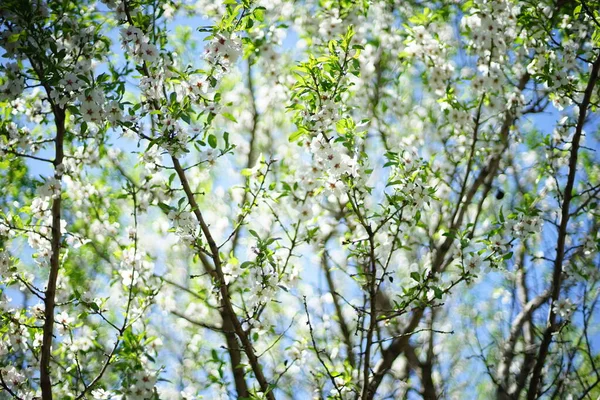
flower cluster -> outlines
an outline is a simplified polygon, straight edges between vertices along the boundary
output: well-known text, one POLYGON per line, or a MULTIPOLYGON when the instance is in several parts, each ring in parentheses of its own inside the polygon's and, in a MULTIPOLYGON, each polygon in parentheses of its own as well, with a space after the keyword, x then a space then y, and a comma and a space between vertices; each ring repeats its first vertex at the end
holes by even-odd
POLYGON ((331 14, 326 14, 322 20, 319 24, 318 31, 320 37, 326 40, 335 38, 340 35, 344 33, 346 26, 344 25, 342 20, 339 16, 339 9, 336 8, 332 10, 331 14))
POLYGON ((28 330, 24 326, 18 325, 11 323, 9 327, 9 341, 11 349, 16 352, 21 351, 25 351, 29 345, 29 341, 31 336, 28 330))
POLYGON ((346 154, 345 149, 340 143, 330 143, 323 134, 319 134, 307 143, 309 149, 313 156, 315 162, 316 172, 321 175, 317 177, 324 180, 326 189, 338 197, 344 193, 346 186, 342 178, 346 176, 354 177, 358 176, 357 163, 356 157, 353 158, 346 154))
POLYGON ((476 1, 471 14, 463 18, 461 22, 463 27, 467 29, 468 35, 469 45, 482 55, 486 54, 497 59, 502 59, 506 56, 507 46, 513 43, 517 36, 517 17, 520 11, 520 7, 514 3, 506 0, 490 2, 483 0, 476 1))
POLYGON ((8 367, 0 369, 0 373, 4 381, 10 385, 14 388, 20 386, 25 380, 25 375, 19 371, 13 366, 8 367))
POLYGON ((162 129, 163 140, 162 145, 172 156, 179 157, 187 152, 187 147, 189 139, 189 135, 181 126, 176 119, 171 118, 168 113, 160 119, 160 125, 162 129))
POLYGON ((428 68, 428 82, 430 87, 436 94, 441 95, 445 92, 445 88, 451 79, 455 68, 453 62, 449 60, 447 46, 444 39, 449 41, 451 36, 447 27, 441 27, 433 25, 428 27, 418 25, 413 27, 410 32, 410 37, 405 51, 410 54, 423 61, 428 68))
POLYGON ((122 251, 122 258, 119 273, 121 277, 123 286, 128 287, 132 287, 147 281, 152 274, 154 266, 152 263, 146 260, 146 256, 144 252, 140 250, 136 250, 135 248, 128 248, 122 251))
MULTIPOLYGON (((461 24, 462 30, 467 39, 469 49, 473 54, 478 56, 476 73, 474 75, 468 74, 465 78, 471 79, 471 86, 474 90, 473 94, 478 97, 491 92, 502 93, 506 87, 507 75, 503 67, 507 59, 507 49, 518 39, 517 35, 527 35, 526 30, 520 31, 517 27, 517 19, 521 11, 520 7, 516 3, 504 0, 491 2, 483 0, 477 0, 469 15, 462 19, 461 24)), ((520 92, 512 90, 500 97, 494 96, 488 97, 490 108, 500 110, 517 108, 524 104, 524 99, 520 92)), ((519 64, 515 64, 514 73, 518 76, 524 75, 525 71, 519 64)))
MULTIPOLYGON (((559 47, 549 46, 546 38, 542 35, 536 34, 526 36, 527 47, 532 50, 533 56, 527 67, 527 72, 544 82, 550 93, 550 97, 555 107, 560 110, 573 103, 571 92, 572 88, 579 88, 582 92, 584 88, 577 78, 577 59, 583 48, 584 40, 589 34, 589 26, 584 22, 589 19, 587 15, 580 19, 566 13, 562 18, 559 27, 562 32, 560 36, 561 40, 560 44, 554 40, 553 44, 559 47)), ((536 10, 542 14, 547 14, 549 19, 553 13, 551 7, 549 12, 547 9, 536 10)))
POLYGON ((137 372, 133 378, 133 382, 130 386, 127 391, 127 400, 147 400, 153 398, 153 393, 157 378, 156 374, 149 371, 141 371, 137 372))
POLYGON ((64 311, 57 315, 56 315, 55 319, 57 326, 57 330, 60 335, 64 335, 71 327, 74 321, 74 318, 70 317, 66 311, 64 311))
POLYGON ((19 149, 25 151, 33 151, 37 148, 32 144, 32 139, 33 137, 30 131, 27 127, 21 127, 17 126, 14 122, 10 122, 6 124, 5 123, 4 127, 6 131, 6 142, 4 143, 0 142, 0 157, 4 154, 3 148, 10 149, 19 149))
POLYGON ((103 389, 95 389, 90 392, 94 400, 106 400, 113 399, 114 397, 114 393, 107 391, 103 389))
POLYGON ((184 211, 177 211, 173 210, 168 213, 168 219, 172 222, 174 230, 184 243, 191 244, 197 239, 198 235, 198 223, 190 212, 184 211))
POLYGON ((80 110, 84 121, 89 122, 100 124, 103 118, 104 112, 104 106, 105 102, 104 93, 97 89, 92 89, 82 93, 79 97, 79 99, 81 106, 80 110))
POLYGON ((186 81, 182 82, 181 86, 177 87, 178 91, 181 96, 189 96, 191 100, 196 101, 206 98, 206 96, 214 92, 214 87, 212 86, 210 81, 207 77, 198 75, 193 75, 186 81))
POLYGON ((318 132, 325 133, 330 131, 334 127, 340 111, 340 105, 335 103, 332 99, 324 95, 321 98, 320 106, 317 112, 313 114, 307 113, 305 115, 305 121, 306 125, 311 127, 318 132))
POLYGON ((156 73, 152 76, 143 76, 140 80, 140 89, 146 98, 150 100, 156 100, 160 99, 163 95, 162 91, 164 84, 164 77, 161 73, 156 73))
POLYGON ((222 267, 222 270, 225 284, 228 285, 239 277, 243 271, 240 267, 239 260, 232 258, 222 267))
POLYGON ((522 214, 516 218, 518 219, 511 219, 506 222, 507 229, 512 229, 514 236, 520 238, 524 238, 530 235, 536 235, 540 233, 542 228, 541 218, 534 216, 529 216, 522 214))
MULTIPOLYGON (((38 187, 38 196, 33 199, 30 208, 33 217, 40 221, 39 225, 34 229, 27 232, 29 246, 36 252, 35 259, 38 265, 43 266, 48 266, 52 255, 51 241, 49 239, 53 222, 51 212, 51 203, 53 199, 57 199, 61 194, 61 180, 55 176, 44 179, 44 183, 38 187)), ((65 234, 67 226, 67 221, 61 218, 60 223, 61 234, 65 234)), ((57 173, 60 174, 62 169, 58 168, 57 173)))
POLYGON ((404 149, 400 155, 392 154, 388 154, 392 168, 389 179, 388 185, 394 187, 394 193, 398 198, 406 201, 417 210, 422 208, 424 204, 428 203, 431 199, 432 195, 435 191, 431 185, 429 178, 427 163, 421 161, 417 153, 416 149, 404 149))
POLYGON ((21 73, 17 64, 13 62, 10 62, 3 68, 6 73, 5 81, 0 86, 0 101, 14 100, 23 92, 25 85, 25 80, 21 73))
POLYGON ((204 58, 208 63, 214 67, 220 67, 222 70, 217 72, 228 72, 240 56, 242 51, 240 40, 233 34, 229 36, 226 36, 222 34, 216 34, 205 48, 204 58))
POLYGON ((159 52, 156 46, 148 40, 148 39, 140 29, 134 26, 129 26, 126 28, 121 28, 121 38, 123 46, 129 53, 133 55, 138 62, 143 63, 153 64, 159 60, 159 52))

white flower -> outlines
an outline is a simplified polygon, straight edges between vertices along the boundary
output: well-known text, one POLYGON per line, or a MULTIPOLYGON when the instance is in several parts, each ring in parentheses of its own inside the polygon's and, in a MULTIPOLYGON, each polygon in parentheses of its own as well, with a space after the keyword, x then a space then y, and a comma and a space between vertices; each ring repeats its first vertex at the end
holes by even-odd
POLYGON ((151 64, 155 62, 158 58, 159 54, 158 50, 154 44, 150 43, 142 43, 139 48, 138 52, 142 59, 147 62, 151 64))
POLYGON ((329 144, 324 137, 322 133, 317 136, 312 138, 309 144, 310 151, 314 154, 317 159, 322 159, 325 151, 330 148, 329 144))
POLYGON ((218 157, 218 152, 214 149, 210 149, 210 148, 200 153, 200 158, 203 159, 211 166, 215 165, 217 157, 218 157))
POLYGON ((346 173, 350 175, 350 176, 357 177, 359 176, 358 167, 359 167, 357 159, 357 155, 354 155, 354 157, 351 157, 343 153, 342 158, 342 173, 346 173))
POLYGON ((50 202, 48 201, 48 197, 44 196, 45 197, 38 198, 34 198, 31 205, 30 209, 33 215, 39 218, 43 217, 45 212, 49 210, 50 208, 50 202))
POLYGON ((129 387, 129 392, 127 395, 127 399, 144 400, 151 398, 153 389, 156 382, 156 375, 152 373, 146 371, 142 371, 137 373, 134 379, 135 383, 129 387))
POLYGON ((96 389, 91 391, 91 394, 95 400, 107 400, 111 398, 114 394, 112 392, 104 390, 105 389, 96 389))
POLYGON ((193 75, 188 82, 190 91, 197 96, 204 96, 214 91, 208 79, 207 80, 205 76, 193 75))
POLYGON ((23 327, 19 327, 9 335, 9 340, 12 347, 13 347, 13 351, 16 350, 25 350, 28 346, 28 340, 30 336, 28 331, 23 327))
POLYGON ((126 28, 121 28, 120 32, 121 34, 122 40, 127 43, 130 42, 135 41, 144 36, 143 35, 142 31, 138 28, 133 26, 129 26, 126 28))
POLYGON ((298 210, 298 217, 300 221, 306 221, 310 220, 313 216, 313 212, 312 205, 310 202, 306 201, 298 210))
POLYGON ((39 193, 42 198, 59 198, 61 191, 61 181, 54 177, 51 177, 46 180, 43 186, 39 187, 39 193))
POLYGON ((213 102, 214 103, 210 103, 204 107, 204 110, 208 111, 210 113, 214 114, 218 114, 220 111, 222 107, 221 105, 213 102))
POLYGON ((241 270, 239 264, 236 260, 230 260, 229 262, 222 267, 222 270, 224 278, 225 284, 228 285, 234 280, 241 274, 241 270))
POLYGON ((25 375, 17 370, 14 366, 9 366, 11 367, 3 368, 0 371, 2 375, 4 381, 14 386, 18 386, 25 381, 25 375))
POLYGON ((33 339, 32 345, 35 347, 41 347, 43 342, 43 332, 36 332, 34 336, 34 341, 33 339))
POLYGON ((106 108, 108 121, 114 124, 118 122, 122 119, 122 111, 120 107, 118 102, 114 100, 113 100, 108 103, 108 104, 106 108))
POLYGON ((205 57, 206 61, 213 65, 220 65, 224 70, 228 70, 231 65, 235 63, 241 54, 241 41, 234 35, 229 38, 221 34, 217 34, 206 47, 205 52, 205 57))
POLYGON ((525 237, 525 236, 539 233, 541 229, 541 222, 540 218, 531 216, 525 216, 523 215, 518 222, 516 222, 513 228, 514 235, 517 237, 525 237))
POLYGON ((152 390, 155 384, 156 380, 156 375, 148 372, 144 372, 139 374, 138 373, 136 386, 141 387, 147 390, 152 390))
POLYGON ((36 318, 40 319, 44 317, 45 306, 44 303, 40 302, 35 305, 31 307, 31 312, 36 318))
POLYGON ((489 261, 485 260, 484 256, 475 252, 471 252, 465 256, 464 265, 467 269, 474 271, 480 270, 483 274, 489 270, 489 261))
POLYGON ((192 386, 187 386, 185 389, 180 392, 181 397, 185 400, 196 400, 197 398, 197 389, 192 386))
POLYGON ((16 63, 8 63, 5 68, 6 75, 8 79, 4 83, 0 88, 0 100, 12 100, 19 96, 23 92, 25 85, 25 81, 24 77, 20 75, 19 68, 16 63))
POLYGON ((92 240, 83 238, 76 234, 71 234, 66 238, 66 242, 68 246, 73 248, 76 249, 90 242, 92 240))
POLYGON ((65 75, 62 80, 61 78, 60 84, 64 87, 65 91, 76 91, 80 89, 81 87, 81 82, 77 76, 77 75, 71 72, 67 72, 65 75))
POLYGON ((508 249, 508 244, 504 238, 500 234, 496 234, 490 238, 490 240, 494 249, 501 254, 505 253, 508 249))
POLYGON ((104 94, 98 89, 93 89, 87 91, 79 96, 80 106, 80 110, 83 120, 87 122, 100 123, 102 122, 104 110, 105 99, 104 94))
POLYGON ((56 324, 57 322, 57 329, 60 335, 62 335, 68 330, 70 325, 74 322, 74 319, 67 314, 67 312, 63 311, 62 313, 58 314, 55 318, 56 324))
POLYGON ((330 177, 329 177, 325 184, 325 189, 330 192, 337 197, 339 197, 345 193, 345 184, 339 179, 332 176, 330 177))
POLYGON ((190 212, 184 211, 170 211, 168 214, 168 218, 171 220, 176 231, 180 236, 184 236, 189 239, 190 235, 193 237, 196 231, 197 225, 193 216, 190 212))
POLYGON ((562 319, 569 320, 576 307, 569 298, 564 298, 558 300, 553 306, 553 312, 561 317, 562 319))
POLYGON ((322 21, 319 25, 319 34, 323 39, 325 41, 329 40, 343 32, 344 27, 342 19, 341 19, 336 15, 322 21))

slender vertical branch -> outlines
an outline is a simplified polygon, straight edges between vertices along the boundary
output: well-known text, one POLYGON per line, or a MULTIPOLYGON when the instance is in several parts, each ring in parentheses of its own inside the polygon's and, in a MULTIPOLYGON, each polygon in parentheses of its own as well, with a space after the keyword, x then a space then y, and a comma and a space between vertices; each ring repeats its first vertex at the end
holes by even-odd
POLYGON ((333 300, 335 310, 340 328, 347 350, 347 359, 350 366, 354 368, 356 364, 356 361, 354 355, 352 338, 350 329, 343 314, 339 299, 339 294, 338 294, 332 272, 329 266, 326 249, 324 250, 322 256, 322 266, 325 273, 326 280, 333 300))
POLYGON ((224 275, 222 269, 222 264, 219 253, 219 249, 201 212, 195 198, 194 193, 191 189, 184 170, 176 157, 171 157, 174 167, 183 187, 185 194, 200 225, 202 232, 208 243, 212 256, 212 260, 214 264, 214 276, 219 287, 224 316, 231 322, 233 329, 240 340, 245 353, 248 358, 249 363, 262 391, 269 400, 275 400, 275 397, 267 380, 263 372, 258 358, 246 331, 244 331, 232 305, 228 287, 225 283, 224 275))
POLYGON ((369 399, 369 381, 371 369, 371 349, 373 342, 373 337, 377 323, 377 273, 375 251, 374 233, 370 225, 364 224, 366 230, 368 235, 369 247, 369 272, 367 275, 369 279, 369 301, 370 305, 369 318, 369 326, 367 331, 366 344, 364 356, 363 373, 363 384, 362 399, 364 400, 369 399))
MULTIPOLYGON (((493 156, 470 186, 468 191, 465 191, 465 200, 460 204, 458 213, 451 218, 449 231, 453 231, 461 226, 469 206, 483 184, 491 177, 495 175, 499 167, 502 156, 508 147, 510 128, 517 116, 513 110, 507 110, 500 131, 500 138, 504 145, 501 151, 493 156)), ((378 388, 385 375, 389 370, 397 357, 403 352, 408 341, 409 336, 403 336, 395 339, 382 353, 382 359, 378 364, 369 383, 369 399, 373 399, 378 388)), ((432 265, 432 273, 438 273, 442 271, 447 253, 451 249, 455 239, 452 235, 449 235, 437 250, 432 265)), ((424 314, 424 308, 417 308, 413 313, 409 322, 403 331, 405 333, 410 333, 418 326, 424 314)), ((531 76, 526 72, 519 81, 517 88, 521 91, 524 89, 531 76)))
POLYGON ((560 294, 563 264, 565 257, 565 249, 570 213, 570 208, 576 176, 578 155, 582 133, 594 88, 596 84, 600 67, 600 55, 593 64, 583 99, 579 107, 579 115, 574 135, 572 140, 569 164, 569 171, 564 192, 564 197, 561 208, 561 222, 559 227, 552 281, 552 288, 551 305, 548 316, 547 325, 545 330, 531 378, 527 395, 528 400, 536 399, 541 388, 542 371, 554 333, 558 327, 556 314, 554 306, 558 301, 560 294))
POLYGON ((466 170, 455 210, 452 215, 451 222, 453 223, 460 208, 461 203, 465 192, 472 167, 477 143, 478 139, 478 135, 481 123, 482 109, 485 97, 485 92, 481 97, 477 110, 476 116, 474 121, 474 125, 473 136, 466 170))
POLYGON ((318 360, 325 370, 327 375, 331 382, 333 386, 336 390, 342 399, 342 392, 335 379, 336 378, 327 365, 323 359, 321 355, 322 351, 318 348, 315 337, 313 327, 311 323, 310 316, 306 299, 306 296, 304 296, 303 301, 305 311, 307 318, 307 325, 309 326, 309 330, 311 339, 316 356, 318 360))
MULTIPOLYGON (((50 373, 50 363, 54 324, 55 301, 57 281, 60 265, 61 229, 61 192, 53 199, 51 211, 52 224, 51 233, 51 246, 50 269, 45 296, 45 320, 43 330, 43 334, 40 364, 40 384, 43 400, 52 400, 52 385, 50 373)), ((54 166, 56 179, 61 180, 62 173, 59 170, 62 166, 64 155, 65 117, 65 111, 55 104, 53 108, 56 129, 54 166)))
MULTIPOLYGON (((221 301, 223 307, 220 311, 223 321, 223 327, 232 364, 232 371, 239 398, 248 394, 248 388, 241 365, 241 355, 235 335, 241 340, 243 349, 249 360, 250 364, 262 390, 269 400, 275 400, 274 396, 260 366, 256 355, 247 334, 243 329, 232 306, 222 269, 219 253, 219 247, 214 240, 200 211, 184 171, 177 157, 172 157, 174 167, 181 182, 194 214, 201 226, 201 230, 208 242, 214 265, 214 269, 209 265, 203 254, 198 253, 205 267, 220 287, 221 301)), ((253 155, 253 144, 257 122, 257 114, 254 101, 254 91, 251 79, 250 64, 248 71, 249 84, 253 102, 254 115, 248 165, 252 162, 253 155)), ((135 26, 129 11, 128 2, 124 0, 124 10, 129 24, 135 26)), ((143 62, 142 69, 146 76, 151 76, 147 66, 143 62)), ((158 109, 157 105, 153 104, 154 108, 158 109)), ((243 221, 243 212, 240 217, 243 221)), ((236 235, 234 241, 238 240, 236 235)))
POLYGON ((430 318, 428 322, 429 326, 429 334, 425 361, 421 363, 421 380, 423 395, 424 400, 437 400, 438 396, 436 392, 436 387, 433 380, 434 352, 434 338, 435 330, 434 332, 435 309, 431 308, 430 318))
POLYGON ((242 356, 239 344, 235 334, 233 325, 229 318, 223 318, 223 333, 225 337, 227 346, 227 350, 229 354, 231 363, 231 369, 238 398, 248 398, 250 397, 247 383, 245 379, 245 371, 242 362, 242 356))
MULTIPOLYGON (((250 94, 250 101, 252 112, 252 119, 250 133, 249 150, 246 162, 246 168, 250 168, 254 165, 256 157, 256 144, 257 130, 259 118, 259 114, 256 105, 254 83, 252 75, 251 59, 248 59, 247 72, 247 83, 250 94)), ((248 199, 249 190, 245 190, 241 202, 242 209, 239 214, 236 223, 234 234, 232 241, 231 248, 234 254, 235 254, 237 247, 241 230, 239 225, 243 223, 245 215, 243 209, 248 199)), ((245 181, 249 182, 249 177, 245 181)))

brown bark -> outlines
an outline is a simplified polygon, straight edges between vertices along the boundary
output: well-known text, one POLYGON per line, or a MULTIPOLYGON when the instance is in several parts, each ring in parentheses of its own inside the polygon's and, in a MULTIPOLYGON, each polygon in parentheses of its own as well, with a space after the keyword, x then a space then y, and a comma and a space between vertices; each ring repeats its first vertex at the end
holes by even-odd
MULTIPOLYGON (((51 211, 52 215, 51 242, 51 246, 52 254, 50 260, 50 269, 44 301, 45 305, 45 319, 43 329, 43 334, 40 364, 40 386, 43 400, 52 400, 52 385, 50 373, 50 363, 53 334, 56 288, 60 264, 61 230, 60 224, 61 218, 61 193, 53 200, 51 211)), ((64 156, 63 143, 64 145, 65 123, 65 112, 56 105, 53 108, 56 128, 55 147, 55 158, 54 163, 55 171, 62 164, 64 156)))

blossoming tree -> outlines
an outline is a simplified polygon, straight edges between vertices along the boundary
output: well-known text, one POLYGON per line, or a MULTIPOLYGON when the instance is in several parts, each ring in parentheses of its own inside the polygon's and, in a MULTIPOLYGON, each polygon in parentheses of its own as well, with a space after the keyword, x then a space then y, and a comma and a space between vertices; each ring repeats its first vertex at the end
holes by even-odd
POLYGON ((600 127, 596 114, 600 99, 600 2, 596 0, 351 1, 225 0, 118 0, 86 1, 3 0, 0 4, 0 105, 0 399, 376 399, 401 398, 594 399, 600 395, 599 266, 600 127))

